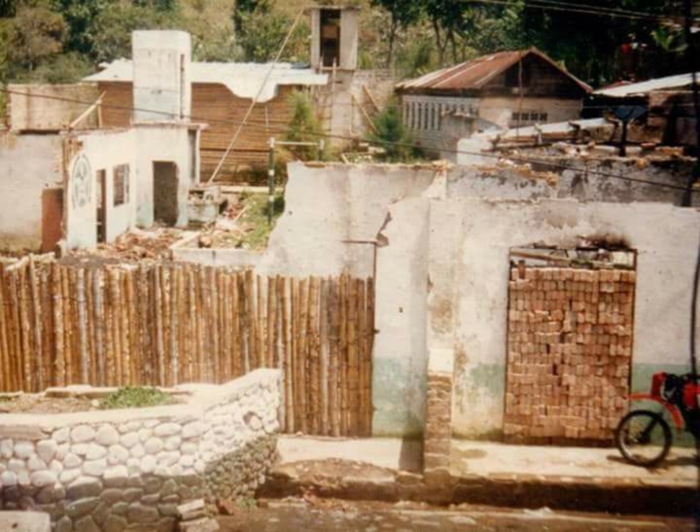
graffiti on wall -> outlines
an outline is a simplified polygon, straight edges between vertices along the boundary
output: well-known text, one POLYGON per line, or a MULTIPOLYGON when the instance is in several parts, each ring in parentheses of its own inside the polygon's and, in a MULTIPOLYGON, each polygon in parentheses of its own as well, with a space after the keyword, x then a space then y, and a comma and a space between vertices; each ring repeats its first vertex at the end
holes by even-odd
POLYGON ((88 159, 84 154, 78 155, 73 165, 70 180, 70 195, 73 208, 80 208, 90 203, 92 199, 92 172, 90 163, 88 159))

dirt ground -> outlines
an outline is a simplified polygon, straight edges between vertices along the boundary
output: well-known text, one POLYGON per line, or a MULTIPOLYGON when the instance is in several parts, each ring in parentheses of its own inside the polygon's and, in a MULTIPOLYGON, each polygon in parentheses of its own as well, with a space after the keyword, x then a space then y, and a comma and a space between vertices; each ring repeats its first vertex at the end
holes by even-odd
POLYGON ((242 507, 231 516, 223 516, 218 519, 222 532, 278 532, 296 530, 311 532, 359 531, 366 532, 394 531, 399 532, 417 532, 428 531, 455 532, 464 530, 487 531, 613 532, 654 531, 687 531, 696 530, 692 519, 659 518, 644 516, 620 516, 605 514, 590 514, 567 512, 555 512, 546 508, 536 510, 508 509, 463 505, 441 508, 418 503, 399 502, 395 504, 372 502, 356 502, 307 498, 276 501, 259 501, 259 507, 249 508, 242 507))
POLYGON ((45 414, 80 412, 99 409, 99 404, 97 400, 93 400, 86 398, 71 397, 67 398, 52 398, 46 397, 41 394, 21 394, 13 397, 5 395, 0 396, 0 413, 30 413, 34 414, 38 413, 45 414))

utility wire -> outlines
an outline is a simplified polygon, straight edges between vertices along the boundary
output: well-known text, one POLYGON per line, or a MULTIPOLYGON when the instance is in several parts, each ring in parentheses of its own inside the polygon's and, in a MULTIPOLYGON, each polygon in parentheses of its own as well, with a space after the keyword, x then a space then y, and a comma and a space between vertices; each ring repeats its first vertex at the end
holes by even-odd
MULTIPOLYGON (((620 10, 580 4, 567 3, 542 0, 530 0, 523 5, 524 8, 531 8, 535 9, 584 14, 641 20, 672 20, 679 21, 683 20, 683 16, 663 15, 657 15, 647 12, 620 10)), ((506 0, 469 0, 470 3, 481 4, 489 4, 507 6, 514 6, 513 2, 506 0)))
MULTIPOLYGON (((516 163, 541 165, 563 170, 570 170, 598 176, 682 191, 687 191, 687 187, 678 185, 620 175, 602 171, 583 168, 551 161, 518 155, 507 155, 500 153, 474 151, 455 149, 442 149, 441 151, 447 153, 479 156, 499 160, 509 160, 516 163)), ((28 97, 41 98, 88 105, 92 105, 94 102, 59 96, 28 93, 0 87, 0 92, 28 97)), ((120 110, 137 111, 163 115, 171 119, 174 115, 165 111, 137 107, 103 103, 102 107, 120 110)), ((204 122, 235 126, 240 126, 241 122, 221 119, 214 119, 184 115, 183 117, 195 122, 199 121, 204 122)), ((381 140, 377 139, 369 142, 383 146, 390 146, 417 149, 423 149, 419 144, 381 140)), ((357 141, 356 137, 351 136, 308 131, 307 135, 324 138, 351 141, 357 141)), ((260 123, 252 123, 248 122, 247 127, 265 131, 271 134, 283 134, 287 131, 285 127, 272 128, 260 123)), ((691 193, 700 193, 699 189, 693 189, 691 193)))
POLYGON ((211 183, 215 179, 225 162, 234 144, 238 138, 242 130, 245 126, 249 118, 273 71, 289 41, 305 10, 306 9, 302 7, 289 30, 265 77, 262 82, 257 94, 253 99, 242 121, 239 125, 226 150, 207 183, 211 183))

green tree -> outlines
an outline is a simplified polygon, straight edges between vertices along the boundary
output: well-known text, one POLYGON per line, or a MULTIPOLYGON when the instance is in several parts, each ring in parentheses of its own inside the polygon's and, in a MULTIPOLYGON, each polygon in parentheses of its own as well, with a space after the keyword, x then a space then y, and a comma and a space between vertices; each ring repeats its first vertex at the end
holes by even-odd
MULTIPOLYGON (((267 62, 275 58, 286 37, 293 23, 292 19, 283 13, 271 8, 268 3, 259 3, 250 11, 243 11, 237 10, 234 17, 238 30, 235 41, 241 50, 242 61, 267 62)), ((281 60, 294 62, 308 60, 308 42, 306 38, 308 34, 308 26, 298 23, 285 49, 281 60)))
POLYGON ((10 73, 16 73, 24 69, 31 71, 44 59, 61 52, 68 28, 62 16, 44 7, 23 7, 18 8, 15 16, 5 20, 2 26, 3 40, 6 46, 6 59, 9 64, 10 73))
POLYGON ((81 54, 92 55, 94 42, 93 35, 93 25, 95 20, 100 14, 114 0, 51 0, 51 6, 53 10, 61 14, 64 18, 68 26, 68 33, 65 45, 66 51, 74 51, 81 54))
POLYGON ((376 131, 368 136, 369 141, 377 144, 386 150, 386 159, 391 162, 406 162, 412 160, 418 155, 416 148, 413 147, 413 139, 404 127, 401 111, 397 101, 392 100, 385 107, 380 114, 375 117, 374 122, 376 131))
POLYGON ((422 13, 423 9, 422 3, 415 0, 372 0, 372 5, 381 7, 388 11, 391 17, 391 21, 388 33, 388 51, 386 64, 389 68, 393 63, 394 44, 397 32, 401 28, 406 28, 418 21, 422 13))
POLYGON ((152 7, 117 3, 110 5, 99 13, 92 25, 91 32, 93 36, 93 56, 98 61, 110 61, 118 58, 131 56, 131 32, 138 29, 166 29, 178 26, 178 21, 175 14, 165 11, 159 11, 152 7))
MULTIPOLYGON (((292 116, 287 129, 286 140, 297 142, 310 142, 317 143, 323 134, 323 129, 319 120, 315 113, 312 101, 308 93, 301 91, 294 91, 290 97, 290 103, 293 110, 292 116)), ((310 160, 316 158, 317 154, 317 148, 309 146, 301 146, 297 147, 291 147, 289 151, 297 157, 303 160, 310 160)))

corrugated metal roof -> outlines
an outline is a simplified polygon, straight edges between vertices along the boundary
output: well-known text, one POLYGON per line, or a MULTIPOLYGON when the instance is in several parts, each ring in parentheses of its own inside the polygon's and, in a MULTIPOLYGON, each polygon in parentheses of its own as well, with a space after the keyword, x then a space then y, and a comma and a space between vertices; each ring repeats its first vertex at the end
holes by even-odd
MULTIPOLYGON (((618 85, 597 90, 593 95, 598 95, 612 97, 625 97, 639 95, 644 95, 652 91, 659 90, 669 90, 686 88, 692 86, 692 73, 688 73, 666 77, 653 79, 641 82, 623 85, 618 85)), ((700 80, 700 73, 696 73, 696 74, 700 80)))
POLYGON ((440 90, 458 90, 481 89, 486 83, 518 62, 530 55, 534 55, 547 62, 582 88, 587 93, 592 88, 563 69, 547 56, 536 48, 531 48, 526 50, 501 52, 480 57, 476 59, 430 73, 418 78, 402 82, 396 85, 398 90, 410 91, 423 89, 440 90))
MULTIPOLYGON (((259 63, 214 63, 192 62, 190 75, 192 83, 217 83, 225 85, 236 97, 251 99, 256 96, 265 78, 269 73, 271 64, 259 63)), ((258 101, 265 102, 274 98, 278 93, 278 86, 283 85, 295 85, 306 86, 327 84, 328 78, 326 74, 319 74, 308 68, 301 68, 289 63, 276 63, 267 81, 258 101)), ((117 81, 124 82, 133 82, 133 64, 131 60, 119 59, 105 65, 104 70, 84 78, 84 81, 101 82, 117 81)))

